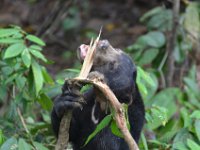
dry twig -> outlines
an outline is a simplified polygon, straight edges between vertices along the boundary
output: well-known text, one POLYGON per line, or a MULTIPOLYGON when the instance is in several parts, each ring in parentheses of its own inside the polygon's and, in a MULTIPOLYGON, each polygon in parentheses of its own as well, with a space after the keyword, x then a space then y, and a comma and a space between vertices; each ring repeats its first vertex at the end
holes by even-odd
MULTIPOLYGON (((62 118, 60 125, 58 138, 57 143, 55 149, 56 150, 63 150, 67 149, 67 147, 69 139, 69 129, 72 116, 72 110, 68 110, 64 115, 62 118)), ((99 35, 93 44, 93 40, 91 41, 90 46, 89 48, 85 59, 80 73, 78 77, 78 78, 85 79, 86 79, 89 73, 93 63, 93 59, 94 53, 95 50, 100 37, 101 31, 100 29, 100 33, 99 35)))
POLYGON ((21 112, 19 108, 17 108, 17 112, 19 116, 23 126, 27 134, 29 134, 29 131, 26 125, 23 117, 22 116, 21 112))

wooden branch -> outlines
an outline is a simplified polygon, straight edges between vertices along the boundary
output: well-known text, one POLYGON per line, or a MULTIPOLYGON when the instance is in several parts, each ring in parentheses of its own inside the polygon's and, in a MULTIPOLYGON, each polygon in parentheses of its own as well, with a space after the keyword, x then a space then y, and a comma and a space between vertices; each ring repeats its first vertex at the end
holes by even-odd
POLYGON ((66 150, 68 145, 69 137, 69 132, 70 124, 72 116, 72 110, 68 110, 64 115, 62 118, 61 123, 60 121, 59 133, 57 143, 55 149, 56 150, 66 150))
POLYGON ((173 86, 174 69, 175 61, 173 52, 174 52, 175 47, 176 43, 177 31, 179 20, 180 1, 181 0, 173 0, 173 19, 172 30, 169 32, 167 46, 167 50, 166 48, 168 55, 168 59, 167 63, 168 67, 168 72, 166 78, 168 88, 169 87, 173 86))
POLYGON ((87 84, 93 84, 95 88, 96 88, 102 92, 102 93, 108 101, 110 105, 110 107, 114 110, 115 114, 114 118, 118 127, 122 133, 124 139, 128 145, 129 146, 129 150, 139 150, 139 149, 135 141, 129 131, 127 127, 125 116, 125 112, 123 107, 121 103, 118 100, 115 95, 112 91, 108 86, 107 84, 101 82, 100 80, 96 79, 91 80, 87 79, 75 78, 77 79, 71 79, 72 82, 77 82, 87 84))
POLYGON ((17 112, 20 118, 22 124, 27 134, 31 134, 30 133, 25 122, 23 117, 19 108, 17 106, 17 112))
MULTIPOLYGON (((55 150, 66 150, 68 145, 69 137, 69 132, 70 124, 72 116, 72 110, 67 110, 61 120, 59 130, 58 139, 55 148, 55 150)), ((80 73, 78 78, 82 78, 83 79, 87 78, 88 75, 91 69, 93 63, 94 53, 98 42, 101 34, 101 29, 99 35, 93 44, 93 40, 91 40, 90 46, 89 48, 85 59, 80 73)))

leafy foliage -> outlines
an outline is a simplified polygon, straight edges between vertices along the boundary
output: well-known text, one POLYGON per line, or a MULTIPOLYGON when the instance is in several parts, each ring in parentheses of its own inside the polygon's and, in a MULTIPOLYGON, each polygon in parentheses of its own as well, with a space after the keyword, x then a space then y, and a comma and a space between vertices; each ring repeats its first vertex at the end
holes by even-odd
MULTIPOLYGON (((14 26, 10 28, 0 29, 0 44, 1 48, 0 55, 0 101, 2 105, 8 105, 8 109, 4 111, 5 118, 0 118, 1 126, 1 133, 0 137, 1 141, 0 144, 4 144, 1 147, 2 150, 9 149, 17 149, 24 150, 36 148, 41 149, 48 149, 41 144, 42 140, 38 140, 38 136, 45 136, 46 130, 50 128, 50 119, 48 113, 52 108, 52 101, 45 90, 44 86, 51 84, 52 87, 54 84, 53 80, 42 65, 40 65, 40 60, 47 63, 47 60, 41 52, 42 48, 45 44, 41 39, 33 35, 30 35, 25 32, 19 27, 14 26), (32 115, 32 111, 39 109, 37 105, 39 103, 44 110, 40 112, 44 112, 37 115, 42 115, 43 121, 38 124, 34 122, 38 119, 37 116, 32 115), (21 117, 17 110, 21 110, 25 114, 26 114, 29 120, 33 120, 29 123, 27 119, 27 131, 22 128, 25 128, 20 118, 21 117), (15 131, 21 139, 14 135, 15 131), (15 128, 12 127, 12 123, 16 124, 15 128), (11 133, 12 138, 9 138, 11 133), (45 131, 39 130, 41 129, 45 131)), ((49 139, 45 139, 46 141, 49 139)))
MULTIPOLYGON (((146 119, 147 123, 145 127, 145 131, 152 136, 145 138, 144 134, 142 135, 142 139, 140 143, 140 147, 145 150, 157 148, 162 149, 191 150, 195 150, 200 148, 199 131, 199 103, 200 99, 199 92, 199 86, 197 83, 195 61, 192 62, 190 70, 183 76, 177 77, 182 84, 182 87, 159 87, 158 83, 165 79, 165 75, 167 72, 167 62, 166 64, 167 54, 166 50, 167 40, 166 33, 172 29, 172 10, 161 7, 156 7, 145 14, 141 17, 141 21, 146 24, 148 31, 145 35, 140 36, 137 41, 126 49, 130 53, 131 53, 134 59, 140 67, 138 67, 138 73, 137 82, 145 102, 146 108, 146 119), (144 70, 141 71, 141 67, 143 67, 147 64, 151 64, 150 69, 147 69, 146 76, 144 70), (148 78, 152 78, 147 80, 147 74, 149 74, 148 78)), ((196 2, 190 2, 185 11, 180 19, 180 24, 178 28, 175 49, 173 50, 176 63, 180 66, 184 64, 185 61, 188 61, 188 57, 190 53, 195 51, 197 41, 193 38, 199 39, 200 31, 199 32, 200 26, 199 25, 200 21, 199 17, 200 13, 199 9, 200 4, 196 2)), ((177 79, 172 82, 177 82, 177 79)))
POLYGON ((112 119, 112 116, 110 115, 106 115, 108 116, 104 117, 104 119, 99 123, 94 131, 90 134, 85 143, 84 146, 93 138, 94 138, 97 133, 98 133, 107 126, 108 126, 112 119))

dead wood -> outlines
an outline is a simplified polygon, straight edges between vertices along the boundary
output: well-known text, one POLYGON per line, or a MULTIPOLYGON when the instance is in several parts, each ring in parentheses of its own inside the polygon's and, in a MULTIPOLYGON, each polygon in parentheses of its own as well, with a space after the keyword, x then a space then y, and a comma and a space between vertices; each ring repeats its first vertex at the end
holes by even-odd
MULTIPOLYGON (((55 148, 55 150, 66 150, 68 145, 69 137, 69 129, 72 116, 72 110, 68 110, 64 115, 62 118, 59 129, 58 139, 55 148)), ((83 78, 83 79, 87 78, 88 75, 91 69, 93 62, 94 52, 95 50, 100 37, 101 31, 98 37, 97 38, 93 44, 93 40, 91 40, 90 46, 85 59, 80 73, 78 78, 83 78)))

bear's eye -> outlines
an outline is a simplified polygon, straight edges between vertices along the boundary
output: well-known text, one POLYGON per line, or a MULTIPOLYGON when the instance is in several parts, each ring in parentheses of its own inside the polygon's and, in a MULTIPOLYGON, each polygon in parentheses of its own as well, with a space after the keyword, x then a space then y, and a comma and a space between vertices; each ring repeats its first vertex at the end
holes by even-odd
POLYGON ((108 46, 106 45, 102 45, 101 48, 102 50, 106 50, 108 46))
POLYGON ((105 50, 109 47, 109 42, 106 40, 102 40, 100 43, 100 49, 105 50))

